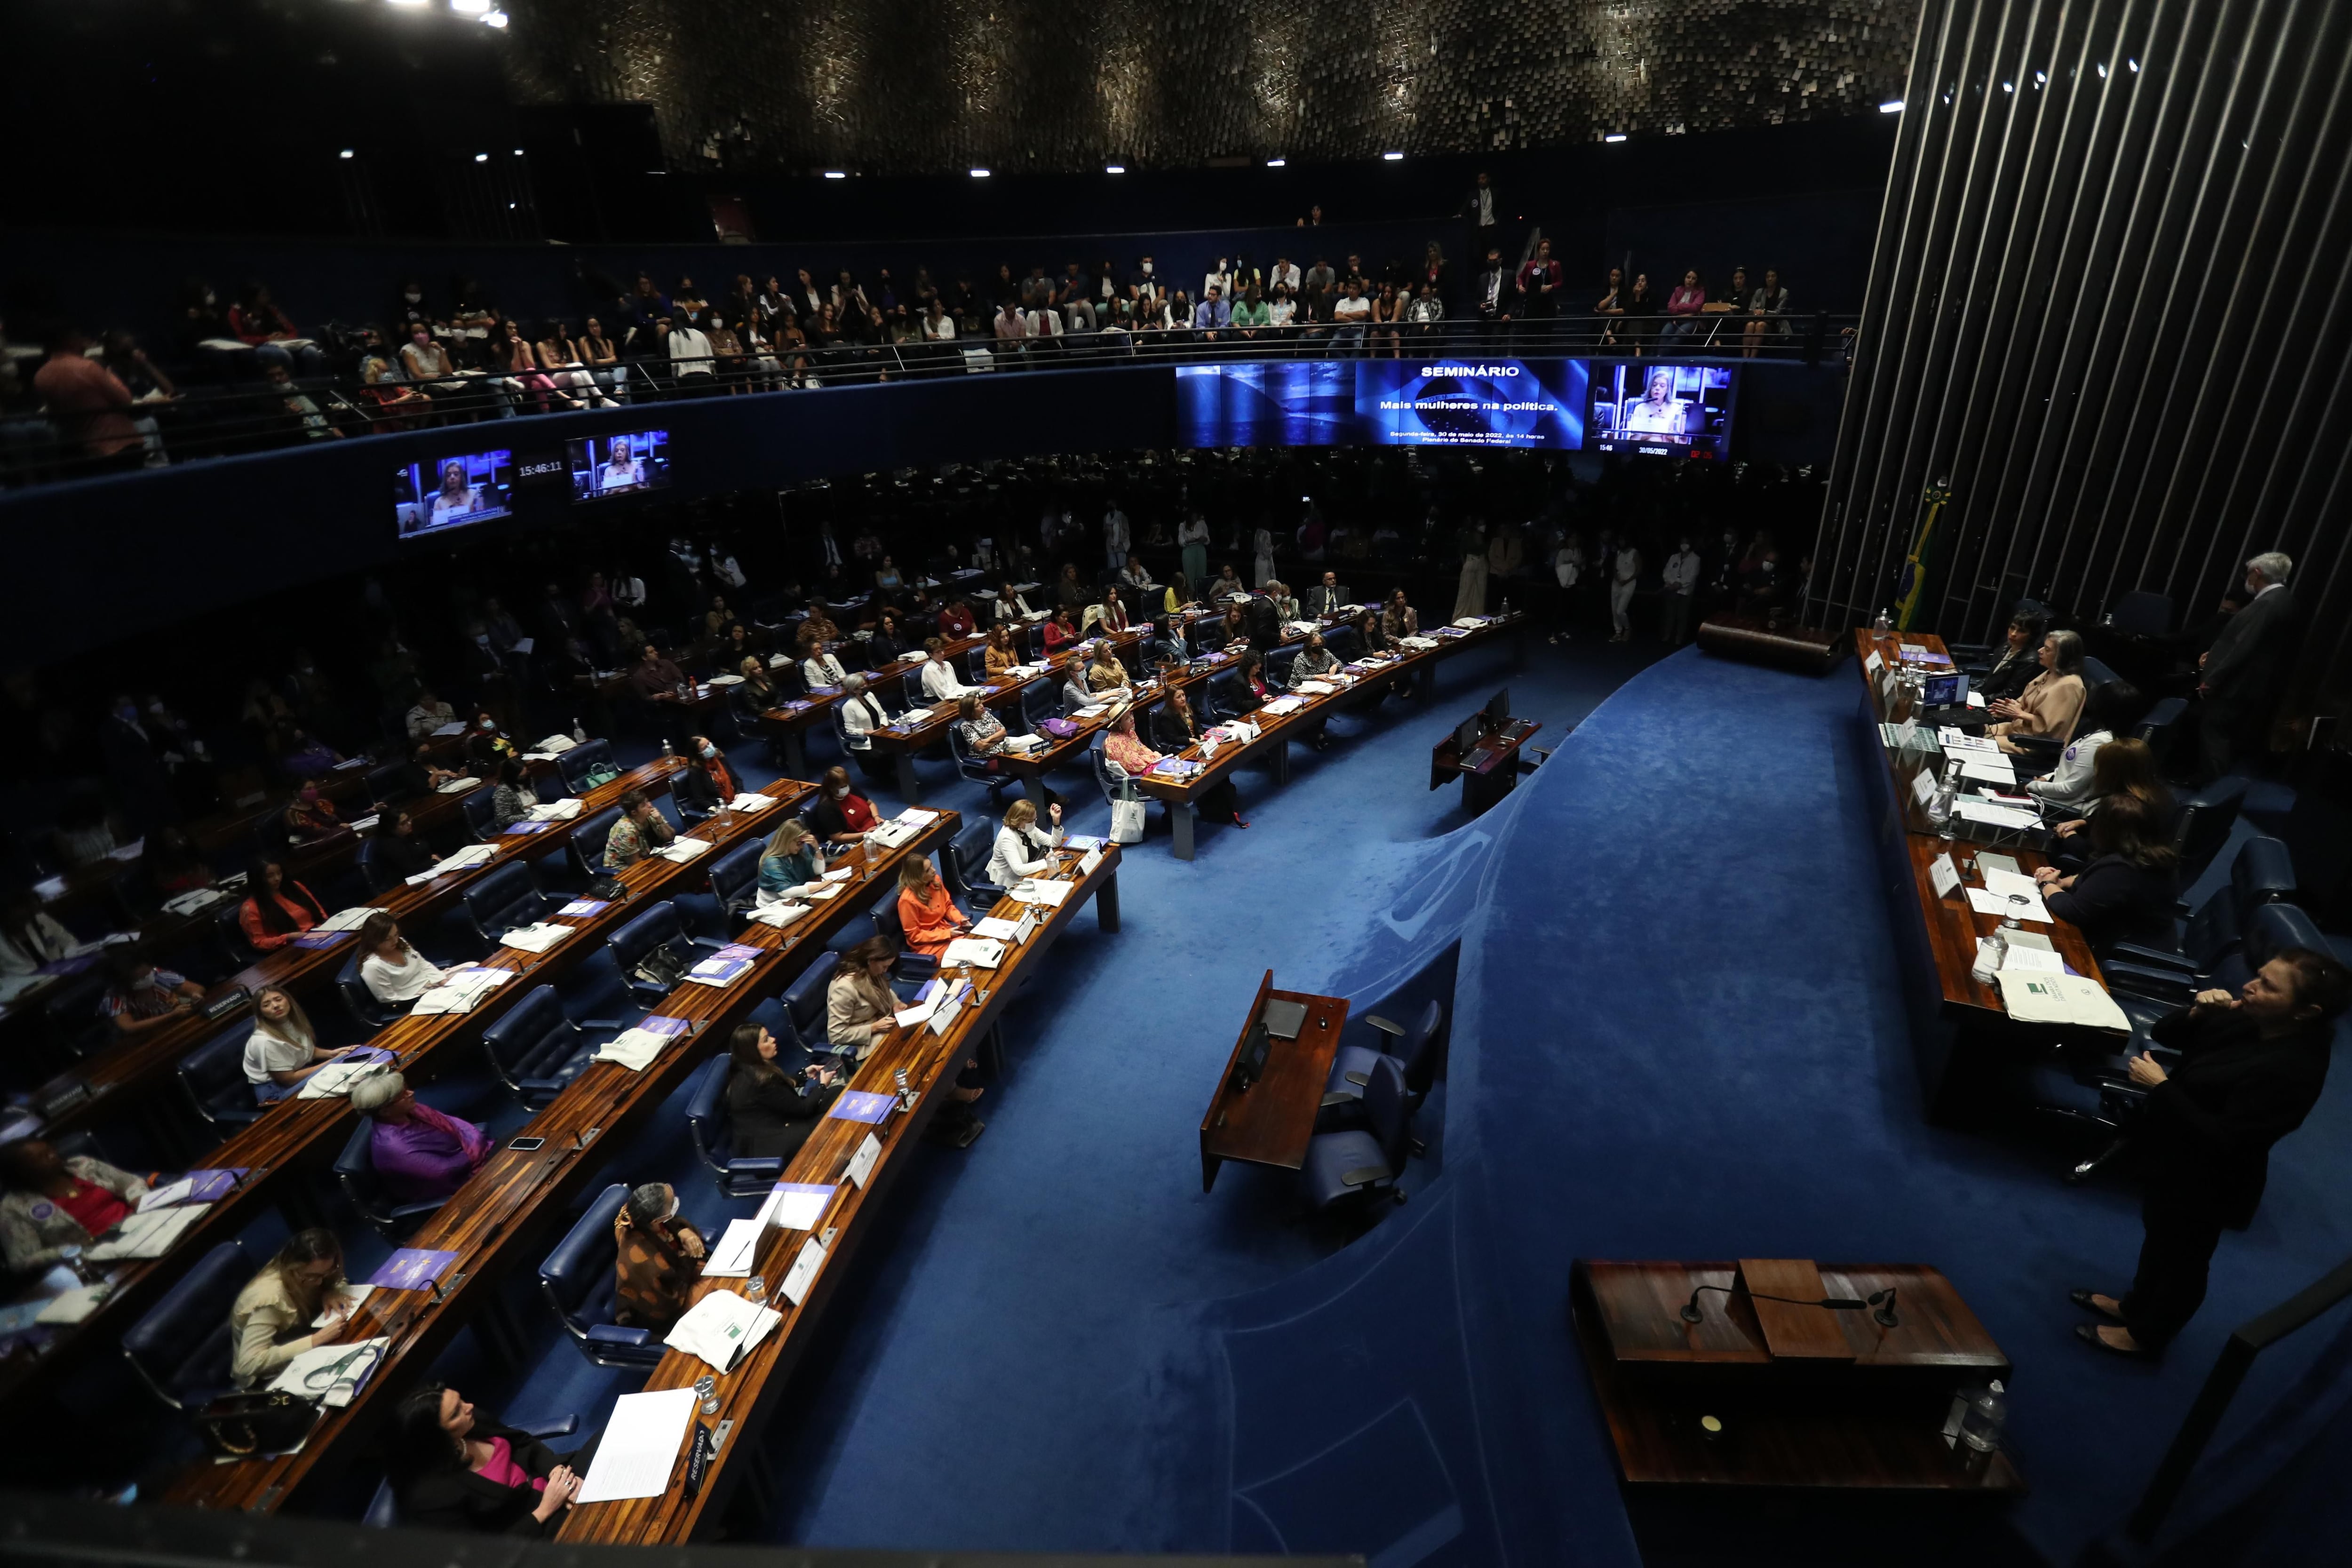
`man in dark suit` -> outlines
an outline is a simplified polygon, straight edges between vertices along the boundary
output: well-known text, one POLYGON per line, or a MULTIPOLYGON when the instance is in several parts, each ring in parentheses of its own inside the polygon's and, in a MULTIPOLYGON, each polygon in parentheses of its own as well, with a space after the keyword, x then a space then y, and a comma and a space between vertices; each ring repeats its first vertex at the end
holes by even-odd
POLYGON ((2274 708, 2276 683, 2286 663, 2294 637, 2293 601, 2285 586, 2293 563, 2285 554, 2273 551, 2252 558, 2247 563, 2245 584, 2249 601, 2222 628, 2200 665, 2200 735, 2207 773, 2214 777, 2227 772, 2237 750, 2259 741, 2274 708))
POLYGON ((2071 1299, 2105 1321, 2078 1326, 2078 1336, 2104 1350, 2140 1356, 2158 1354, 2192 1317, 2206 1295, 2210 1266, 2222 1229, 2250 1224, 2265 1187, 2269 1148, 2300 1126, 2320 1098, 2329 1064, 2334 1019, 2352 998, 2352 976, 2334 957, 2300 947, 2277 952, 2235 995, 2216 987, 2152 1026, 2152 1038, 2182 1053, 2169 1071, 2147 1053, 2131 1058, 2130 1078, 2149 1093, 2130 1141, 2144 1172, 2144 1241, 2132 1289, 2119 1298, 2077 1289, 2071 1299))
POLYGON ((1281 640, 1281 621, 1273 599, 1265 594, 1253 598, 1244 608, 1244 622, 1250 640, 1254 646, 1262 651, 1273 649, 1281 640))
POLYGON ((1317 619, 1338 612, 1346 602, 1337 583, 1336 572, 1327 571, 1322 574, 1321 581, 1308 588, 1301 602, 1301 615, 1307 619, 1317 619))

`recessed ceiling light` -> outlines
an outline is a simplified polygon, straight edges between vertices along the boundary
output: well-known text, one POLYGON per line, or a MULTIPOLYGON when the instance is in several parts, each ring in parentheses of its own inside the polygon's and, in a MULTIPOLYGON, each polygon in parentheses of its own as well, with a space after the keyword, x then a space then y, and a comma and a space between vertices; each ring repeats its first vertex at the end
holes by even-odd
POLYGON ((508 26, 509 19, 506 14, 501 11, 494 11, 482 17, 483 22, 490 27, 503 29, 508 26))
POLYGON ((339 153, 339 158, 345 160, 352 160, 355 154, 353 149, 345 148, 339 153))
POLYGON ((969 170, 970 176, 973 178, 983 178, 990 177, 992 171, 983 167, 973 167, 969 170))
POLYGON ((488 153, 478 153, 475 156, 475 161, 478 163, 487 162, 488 157, 488 153))
POLYGON ((1612 143, 1621 143, 1627 140, 1627 133, 1618 132, 1612 132, 1604 135, 1603 139, 1604 142, 1612 143))
POLYGON ((1266 166, 1270 168, 1282 168, 1286 166, 1286 159, 1276 157, 1266 161, 1266 166))
POLYGON ((1897 99, 1884 101, 1877 107, 1881 113, 1898 113, 1905 108, 1904 100, 1897 99))
POLYGON ((823 177, 829 180, 841 180, 846 177, 845 171, 835 170, 827 170, 824 172, 823 177))
POLYGON ((1127 172, 1125 165, 1114 163, 1105 165, 1105 173, 1111 174, 1122 174, 1127 172))
POLYGON ((1381 153, 1382 161, 1391 162, 1402 161, 1405 154, 1401 151, 1389 151, 1381 153))
POLYGON ((450 10, 460 14, 472 15, 485 14, 490 10, 490 0, 449 0, 450 10))

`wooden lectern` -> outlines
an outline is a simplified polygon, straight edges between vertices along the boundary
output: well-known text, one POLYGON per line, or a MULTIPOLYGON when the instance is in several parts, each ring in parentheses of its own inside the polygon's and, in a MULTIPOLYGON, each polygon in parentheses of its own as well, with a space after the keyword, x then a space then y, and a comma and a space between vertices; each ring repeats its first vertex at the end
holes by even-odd
POLYGON ((1629 1486, 1687 1484, 2022 1493, 2025 1484, 2005 1451, 1979 1456, 1946 1435, 1955 1396, 2011 1374, 2008 1361, 1943 1275, 1924 1264, 1831 1265, 1778 1258, 1715 1262, 1617 1262, 1579 1259, 1572 1265, 1570 1316, 1613 1439, 1622 1480, 1629 1486), (1892 1289, 1895 1326, 1880 1324, 1873 1311, 1821 1307, 1823 1299, 1860 1300, 1892 1289), (1697 1324, 1683 1317, 1696 1292, 1697 1324))

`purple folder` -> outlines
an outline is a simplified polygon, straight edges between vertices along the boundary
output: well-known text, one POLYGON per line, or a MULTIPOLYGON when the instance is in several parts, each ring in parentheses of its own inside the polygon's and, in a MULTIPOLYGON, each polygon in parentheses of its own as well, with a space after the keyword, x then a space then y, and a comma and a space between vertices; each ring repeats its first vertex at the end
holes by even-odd
POLYGON ((546 831, 553 825, 547 821, 523 820, 510 824, 502 831, 509 836, 523 836, 538 834, 546 831))
POLYGON ((846 1091, 838 1097, 828 1112, 829 1117, 869 1123, 879 1123, 890 1114, 895 1102, 891 1094, 863 1091, 846 1091))
POLYGON ((682 1017, 649 1016, 640 1021, 635 1026, 648 1033, 673 1037, 686 1034, 690 1027, 690 1021, 682 1017))
POLYGON ((320 950, 331 947, 352 936, 351 931, 320 931, 313 930, 294 937, 291 945, 310 950, 320 950))
POLYGON ((588 899, 573 900, 556 911, 559 916, 576 918, 588 918, 600 914, 611 906, 609 901, 588 899))
POLYGON ((453 1251, 402 1248, 395 1251, 366 1283, 388 1289, 418 1289, 438 1280, 457 1260, 458 1254, 453 1251))
POLYGON ((193 1170, 185 1173, 193 1184, 187 1203, 203 1203, 215 1201, 226 1194, 247 1170, 247 1166, 193 1170))

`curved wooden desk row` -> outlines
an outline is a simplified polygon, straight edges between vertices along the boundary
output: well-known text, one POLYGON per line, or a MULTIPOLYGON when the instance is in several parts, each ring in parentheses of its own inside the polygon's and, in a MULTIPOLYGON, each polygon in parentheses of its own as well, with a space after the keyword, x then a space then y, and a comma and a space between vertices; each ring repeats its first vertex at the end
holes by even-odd
MULTIPOLYGON (((215 1017, 198 1012, 100 1050, 39 1089, 36 1104, 87 1089, 47 1119, 46 1132, 66 1132, 121 1113, 148 1093, 169 1085, 178 1060, 246 1012, 241 1004, 215 1017)), ((668 791, 672 776, 687 764, 676 758, 657 759, 583 796, 581 814, 533 834, 500 836, 490 859, 481 866, 441 874, 422 884, 398 886, 369 901, 404 921, 435 917, 494 869, 516 859, 538 859, 562 847, 580 823, 615 804, 632 787, 653 795, 668 791)), ((320 949, 289 946, 267 955, 215 987, 205 998, 205 1005, 270 984, 299 991, 325 985, 349 959, 353 936, 320 949)))
MULTIPOLYGON (((356 1121, 345 1098, 281 1100, 198 1163, 200 1168, 245 1169, 249 1173, 228 1194, 215 1202, 163 1257, 124 1264, 113 1274, 114 1290, 88 1320, 58 1334, 37 1357, 21 1351, 0 1362, 0 1406, 89 1348, 118 1340, 183 1272, 219 1241, 236 1236, 259 1201, 289 1191, 288 1177, 332 1160, 356 1121)), ((421 1083, 463 1057, 487 1028, 538 984, 556 983, 599 946, 599 940, 656 900, 704 880, 715 858, 751 837, 763 837, 814 792, 813 784, 779 779, 763 792, 780 803, 775 809, 713 817, 686 836, 712 843, 714 849, 685 863, 654 856, 617 874, 630 895, 589 917, 548 917, 580 932, 542 954, 502 947, 480 962, 481 966, 507 970, 518 978, 488 993, 470 1012, 401 1017, 373 1037, 369 1044, 392 1052, 402 1073, 421 1083)))
POLYGON ((961 822, 955 813, 944 813, 906 844, 885 851, 862 846, 848 861, 859 870, 842 893, 785 930, 752 921, 737 942, 764 950, 749 972, 723 988, 686 982, 653 1015, 688 1022, 688 1033, 641 1072, 611 1063, 593 1063, 531 1119, 526 1131, 547 1143, 529 1152, 504 1147, 404 1245, 457 1253, 438 1300, 430 1291, 377 1291, 362 1305, 349 1340, 390 1335, 384 1361, 347 1407, 325 1412, 298 1454, 229 1465, 200 1464, 184 1472, 163 1500, 217 1509, 273 1510, 295 1501, 307 1486, 331 1475, 367 1446, 407 1389, 415 1385, 454 1334, 478 1312, 493 1310, 503 1277, 542 1256, 581 1191, 604 1177, 604 1164, 706 1058, 726 1048, 730 1031, 761 1001, 781 992, 851 922, 880 898, 895 897, 898 867, 950 843, 961 822))

